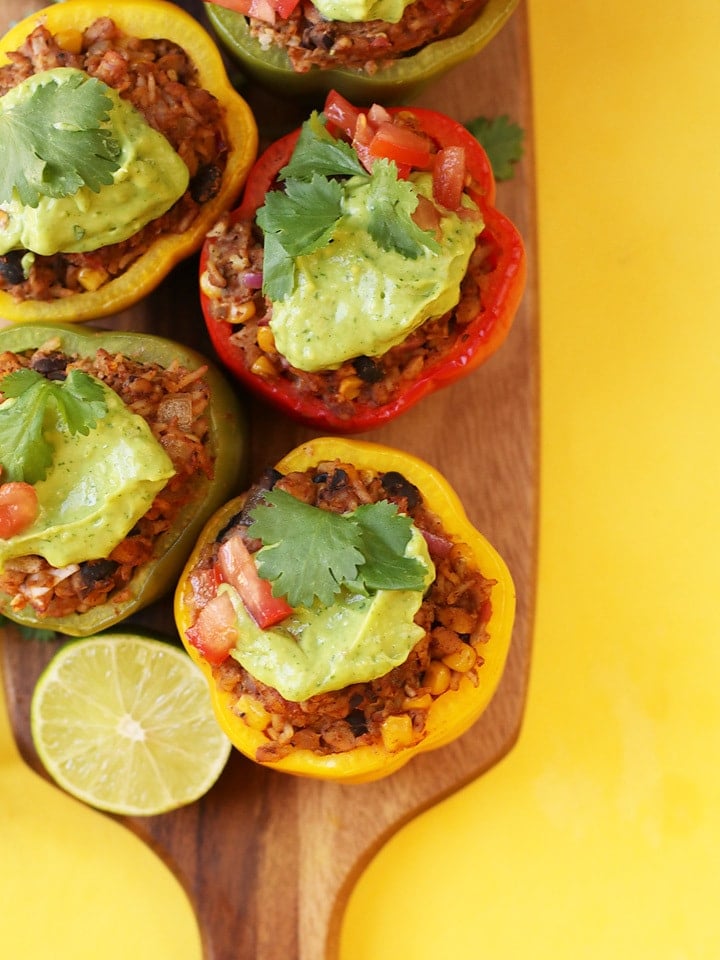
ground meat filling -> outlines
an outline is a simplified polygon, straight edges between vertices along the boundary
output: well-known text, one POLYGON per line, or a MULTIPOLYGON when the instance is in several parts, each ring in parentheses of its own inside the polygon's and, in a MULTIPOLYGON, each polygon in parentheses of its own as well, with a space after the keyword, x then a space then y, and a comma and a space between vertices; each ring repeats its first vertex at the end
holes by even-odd
POLYGON ((279 19, 272 25, 260 20, 249 18, 250 32, 265 49, 277 45, 286 51, 293 69, 299 73, 304 73, 315 67, 323 69, 352 68, 372 75, 400 58, 411 55, 432 42, 461 33, 472 24, 488 0, 417 0, 409 5, 398 24, 377 20, 351 23, 324 19, 310 0, 302 0, 287 19, 279 19))
POLYGON ((40 556, 32 555, 8 560, 0 574, 0 591, 11 598, 10 605, 16 613, 30 606, 38 617, 58 618, 84 613, 96 606, 111 601, 120 604, 130 597, 126 589, 139 567, 151 560, 161 538, 172 526, 180 511, 197 493, 197 477, 212 478, 213 460, 206 412, 209 400, 209 389, 204 378, 206 367, 188 370, 174 360, 167 369, 153 363, 138 362, 100 349, 93 358, 66 355, 60 351, 58 343, 51 341, 37 350, 19 354, 7 352, 0 354, 0 377, 20 368, 30 368, 51 379, 63 379, 75 367, 96 377, 117 393, 130 410, 144 418, 172 461, 176 472, 126 538, 106 557, 90 558, 82 563, 56 569, 40 556))
POLYGON ((440 364, 470 336, 469 327, 483 311, 485 284, 497 261, 498 250, 487 232, 480 233, 461 286, 459 303, 444 315, 428 320, 403 341, 380 356, 357 356, 333 370, 309 372, 296 369, 277 351, 269 323, 272 305, 258 288, 263 268, 263 238, 253 222, 242 220, 234 222, 227 216, 218 222, 208 236, 206 265, 201 284, 207 310, 214 321, 231 323, 235 328, 229 341, 242 352, 245 368, 256 376, 272 381, 281 381, 302 400, 316 399, 341 419, 351 419, 360 407, 378 408, 392 402, 431 367, 440 364))
POLYGON ((18 300, 51 300, 99 288, 123 272, 163 234, 183 233, 190 227, 201 207, 216 195, 223 177, 227 156, 223 107, 215 97, 198 85, 197 70, 184 50, 167 39, 141 39, 123 34, 109 17, 99 17, 83 32, 70 30, 54 36, 43 26, 37 27, 18 50, 7 54, 10 63, 0 68, 0 96, 34 74, 58 67, 78 68, 112 87, 141 112, 149 124, 165 136, 189 168, 190 182, 187 191, 167 212, 124 241, 84 253, 61 253, 51 256, 36 256, 27 276, 21 262, 27 251, 17 250, 0 257, 0 287, 18 300))
POLYGON ((288 702, 274 689, 255 680, 232 656, 214 669, 215 682, 232 696, 234 711, 252 727, 264 730, 267 739, 257 752, 258 761, 276 761, 296 749, 308 749, 322 755, 348 751, 362 745, 383 743, 391 751, 423 739, 428 709, 437 697, 458 687, 462 677, 478 685, 483 646, 488 640, 487 626, 491 613, 491 582, 476 567, 466 546, 451 539, 438 518, 425 507, 420 491, 398 472, 376 473, 335 461, 321 464, 307 471, 281 475, 272 470, 249 494, 244 507, 203 556, 191 579, 194 604, 199 608, 208 600, 204 593, 208 569, 213 566, 218 545, 224 537, 239 530, 252 552, 261 546, 247 533, 248 513, 264 490, 271 488, 282 489, 308 503, 337 512, 348 512, 363 503, 389 500, 410 517, 426 537, 437 574, 414 620, 426 631, 405 662, 380 679, 317 695, 301 703, 288 702))

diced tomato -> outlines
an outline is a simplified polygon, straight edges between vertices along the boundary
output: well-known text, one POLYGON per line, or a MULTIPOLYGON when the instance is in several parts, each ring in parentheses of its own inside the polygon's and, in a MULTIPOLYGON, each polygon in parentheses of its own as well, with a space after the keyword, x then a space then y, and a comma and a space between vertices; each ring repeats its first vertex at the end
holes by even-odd
POLYGON ((202 609, 195 623, 185 631, 188 641, 197 648, 207 662, 212 665, 219 665, 227 658, 238 640, 235 612, 230 596, 226 593, 221 593, 212 598, 202 609))
POLYGON ((431 154, 429 141, 423 136, 404 126, 388 121, 382 121, 378 125, 374 136, 370 144, 370 154, 376 158, 384 158, 395 161, 399 165, 407 165, 413 168, 424 170, 431 166, 431 154))
POLYGON ((300 0, 217 0, 218 4, 242 14, 270 23, 274 23, 277 17, 285 19, 290 15, 300 0))
POLYGON ((448 210, 455 211, 460 208, 466 175, 466 160, 464 147, 448 146, 437 153, 433 168, 433 195, 436 202, 448 210))
POLYGON ((438 229, 440 225, 441 217, 440 213, 434 203, 426 197, 419 193, 418 198, 418 204, 412 215, 413 222, 421 229, 435 233, 438 229))
POLYGON ((224 580, 236 589, 249 613, 261 629, 265 629, 278 623, 291 614, 293 609, 284 598, 273 596, 271 583, 259 576, 254 560, 240 536, 236 535, 221 543, 218 553, 218 565, 224 580))
POLYGON ((280 18, 285 19, 290 15, 298 4, 300 0, 273 0, 276 13, 280 18))
POLYGON ((20 533, 36 519, 39 511, 39 505, 36 491, 32 485, 19 481, 11 481, 0 485, 0 538, 7 539, 20 533))
POLYGON ((336 137, 341 132, 348 141, 352 141, 355 136, 358 118, 362 112, 335 90, 331 90, 327 95, 323 111, 327 119, 327 129, 336 137))
POLYGON ((208 565, 195 568, 190 575, 190 583, 192 588, 193 600, 194 604, 198 607, 202 607, 206 604, 216 595, 218 586, 222 583, 222 577, 218 568, 214 565, 208 565))
POLYGON ((361 115, 358 120, 352 140, 352 145, 358 156, 362 164, 368 172, 372 172, 372 166, 375 158, 370 154, 370 145, 374 136, 374 128, 370 126, 365 115, 361 115))
POLYGON ((378 104, 372 104, 367 112, 367 117, 370 124, 375 127, 382 122, 391 122, 391 115, 385 108, 378 104))

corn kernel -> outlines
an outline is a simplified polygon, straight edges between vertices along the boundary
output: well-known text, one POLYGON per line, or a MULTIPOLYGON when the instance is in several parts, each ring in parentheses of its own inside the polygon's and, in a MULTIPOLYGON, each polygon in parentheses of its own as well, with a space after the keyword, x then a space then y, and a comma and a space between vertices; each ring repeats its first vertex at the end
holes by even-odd
POLYGON ((275 345, 274 336, 270 327, 266 325, 258 327, 257 336, 257 342, 260 349, 266 353, 271 353, 275 352, 275 345))
POLYGON ((83 288, 88 291, 94 291, 98 289, 108 280, 109 274, 104 269, 98 268, 83 267, 78 272, 78 281, 83 288))
POLYGON ((59 47, 68 52, 75 54, 81 53, 82 47, 82 31, 68 28, 60 31, 54 35, 54 39, 57 43, 59 47))
POLYGON ((425 672, 424 679, 424 685, 428 687, 430 694, 435 697, 439 696, 446 692, 450 685, 451 673, 449 667, 440 661, 432 660, 425 672))
POLYGON ((394 752, 412 744, 413 740, 413 731, 411 718, 406 714, 400 715, 393 715, 386 718, 381 725, 381 735, 385 749, 389 752, 394 752))
POLYGON ((262 354, 254 361, 250 368, 252 373, 257 376, 270 378, 276 376, 276 369, 272 362, 266 355, 262 354))
POLYGON ((338 387, 338 391, 342 397, 348 400, 353 400, 359 395, 363 385, 363 382, 361 378, 356 376, 350 376, 343 379, 338 387))
POLYGON ((463 673, 468 672, 476 664, 476 654, 473 648, 468 644, 464 644, 460 648, 443 658, 443 663, 451 669, 463 673))
POLYGON ((432 697, 429 692, 426 694, 405 698, 402 704, 402 708, 405 710, 416 710, 429 709, 432 704, 432 697))
POLYGON ((262 704, 250 696, 243 694, 238 700, 235 706, 234 711, 244 722, 249 727, 253 729, 263 731, 268 727, 271 718, 269 713, 265 709, 262 704))
POLYGON ((228 318, 230 323, 239 324, 244 324, 254 316, 256 312, 256 308, 254 302, 250 300, 237 305, 233 305, 230 315, 228 318))
POLYGON ((211 282, 207 271, 206 270, 201 273, 199 284, 201 291, 204 295, 210 299, 219 299, 223 294, 223 289, 211 282))
POLYGON ((457 633, 464 634, 469 634, 474 630, 476 623, 476 617, 468 611, 456 606, 450 606, 441 609, 438 613, 438 618, 442 624, 457 633))

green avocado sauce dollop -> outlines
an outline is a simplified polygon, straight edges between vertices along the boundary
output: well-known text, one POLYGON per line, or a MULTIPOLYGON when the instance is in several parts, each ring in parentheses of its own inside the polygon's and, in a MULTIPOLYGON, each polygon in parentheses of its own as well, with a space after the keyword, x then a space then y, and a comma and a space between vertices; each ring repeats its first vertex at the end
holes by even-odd
MULTIPOLYGON (((314 695, 340 689, 352 683, 367 682, 385 675, 394 667, 403 663, 425 631, 413 621, 423 601, 423 592, 411 590, 379 590, 368 595, 353 593, 343 587, 339 600, 328 606, 300 607, 273 629, 261 630, 247 612, 236 590, 227 584, 221 584, 219 592, 228 592, 235 608, 239 639, 231 654, 252 676, 275 689, 288 701, 301 702, 314 695)), ((434 580, 435 572, 424 537, 414 525, 404 556, 418 558, 426 568, 425 588, 434 580)))
MULTIPOLYGON (((85 252, 122 241, 134 235, 149 222, 165 213, 184 193, 189 183, 188 167, 163 135, 149 126, 141 114, 112 88, 102 83, 104 93, 112 102, 109 119, 104 125, 120 147, 112 183, 100 186, 97 192, 84 185, 71 195, 57 196, 42 195, 36 207, 23 204, 15 190, 10 200, 0 204, 7 220, 0 234, 0 255, 16 248, 47 256, 60 252, 69 253, 85 252)), ((29 98, 40 88, 49 83, 66 84, 83 72, 73 68, 60 67, 35 74, 13 88, 0 99, 0 111, 5 112, 29 98)), ((68 117, 66 123, 71 124, 74 118, 68 117)))
MULTIPOLYGON (((270 324, 278 351, 296 368, 310 372, 333 369, 355 356, 379 356, 403 340, 428 319, 440 316, 460 302, 460 286, 483 225, 481 217, 465 219, 441 208, 439 253, 427 249, 414 260, 397 251, 381 249, 368 232, 367 194, 370 189, 366 179, 353 177, 344 184, 343 213, 330 243, 312 252, 295 258, 296 282, 293 291, 283 300, 274 302, 270 324)), ((432 199, 432 176, 422 172, 409 177, 419 195, 432 199)), ((469 208, 476 208, 467 196, 462 202, 469 208)))
POLYGON ((414 0, 315 0, 315 6, 325 19, 351 22, 381 20, 392 23, 400 22, 406 8, 414 0))
MULTIPOLYGON (((91 559, 107 557, 148 510, 157 494, 175 473, 172 462, 143 418, 131 412, 114 391, 102 384, 107 412, 86 435, 79 433, 71 435, 52 422, 52 415, 47 415, 44 434, 53 447, 53 461, 44 479, 34 484, 39 503, 39 514, 33 523, 20 533, 7 539, 0 539, 0 570, 8 559, 35 554, 42 556, 54 567, 61 567, 91 559)), ((6 399, 0 407, 14 403, 13 399, 6 399)))

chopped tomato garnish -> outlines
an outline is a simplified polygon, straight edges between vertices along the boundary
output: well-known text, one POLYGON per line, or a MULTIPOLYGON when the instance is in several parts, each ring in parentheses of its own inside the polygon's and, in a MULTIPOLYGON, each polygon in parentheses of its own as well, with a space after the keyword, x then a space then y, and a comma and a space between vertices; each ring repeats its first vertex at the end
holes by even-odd
POLYGON ((300 0, 217 0, 218 5, 234 10, 239 13, 270 23, 274 23, 277 17, 284 20, 290 15, 300 0))
POLYGON ((405 165, 419 169, 427 169, 431 163, 431 157, 430 144, 427 138, 402 125, 387 121, 382 121, 378 125, 370 145, 370 154, 376 158, 384 158, 395 161, 399 165, 405 165))
POLYGON ((293 609, 283 597, 274 597, 271 582, 260 577, 254 560, 240 536, 236 534, 223 542, 218 550, 218 565, 224 580, 235 588, 248 612, 261 629, 265 629, 278 623, 291 614, 293 609))
POLYGON ((39 511, 39 505, 36 491, 32 485, 22 481, 11 481, 0 485, 0 538, 7 539, 20 533, 36 519, 39 511))
POLYGON ((435 233, 439 229, 441 220, 441 215, 434 203, 420 193, 418 196, 418 204, 412 215, 412 219, 420 229, 435 233))
POLYGON ((327 130, 335 136, 342 133, 348 141, 352 141, 355 137, 358 120, 362 112, 335 90, 331 90, 327 96, 323 111, 327 120, 327 130))
POLYGON ((187 638, 192 645, 197 648, 207 662, 212 665, 218 665, 226 659, 237 642, 238 636, 235 613, 232 601, 226 592, 215 596, 203 607, 195 623, 185 631, 187 638))
POLYGON ((218 586, 222 583, 222 577, 216 565, 197 567, 190 575, 190 581, 192 588, 194 606, 201 607, 208 603, 216 594, 218 586))
POLYGON ((451 211, 456 211, 460 208, 466 177, 466 160, 464 147, 448 146, 437 153, 433 167, 433 195, 436 202, 451 211))

